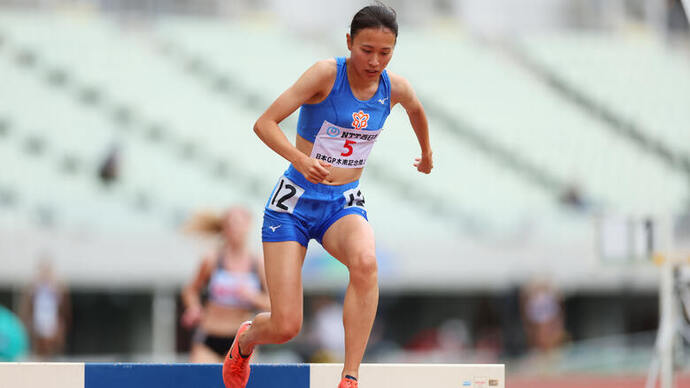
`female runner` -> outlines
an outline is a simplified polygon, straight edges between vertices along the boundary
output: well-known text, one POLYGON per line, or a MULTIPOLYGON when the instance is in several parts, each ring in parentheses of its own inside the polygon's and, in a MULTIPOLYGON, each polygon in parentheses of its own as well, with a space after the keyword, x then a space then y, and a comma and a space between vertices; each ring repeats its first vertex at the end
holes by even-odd
POLYGON ((358 182, 370 151, 392 107, 399 103, 406 111, 421 148, 421 156, 413 162, 418 171, 426 174, 432 170, 432 153, 429 141, 427 119, 421 104, 407 80, 385 70, 395 48, 398 29, 395 10, 383 5, 372 5, 364 8, 355 14, 346 38, 350 57, 322 60, 312 66, 268 108, 255 124, 254 130, 263 142, 292 164, 278 181, 266 205, 262 234, 267 282, 272 312, 257 315, 254 320, 242 324, 223 364, 223 378, 227 388, 244 388, 249 378, 249 360, 255 345, 286 342, 297 335, 301 328, 303 316, 301 270, 309 239, 316 239, 332 255, 349 269, 349 281, 344 302, 343 319, 345 334, 345 360, 339 388, 357 388, 358 373, 376 313, 378 300, 377 267, 373 230, 367 221, 364 198, 358 182), (296 145, 292 145, 279 127, 279 123, 300 107, 296 145))
POLYGON ((220 234, 223 242, 219 249, 204 258, 192 280, 182 291, 182 299, 185 309, 181 320, 184 327, 196 327, 190 354, 190 362, 201 363, 220 363, 230 347, 241 324, 254 314, 256 310, 269 310, 269 299, 265 291, 265 280, 262 260, 250 251, 247 241, 252 215, 243 207, 232 207, 221 217, 197 217, 191 228, 198 232, 220 234))

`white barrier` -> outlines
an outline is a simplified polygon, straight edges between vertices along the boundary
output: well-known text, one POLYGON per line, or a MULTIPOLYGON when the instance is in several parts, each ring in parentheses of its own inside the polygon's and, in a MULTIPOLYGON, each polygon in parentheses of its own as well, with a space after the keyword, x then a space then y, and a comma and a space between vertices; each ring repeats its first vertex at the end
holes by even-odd
MULTIPOLYGON (((103 364, 81 363, 0 363, 0 388, 189 388, 224 388, 221 377, 221 366, 217 364, 149 364, 107 363, 103 364)), ((504 365, 424 364, 362 364, 360 371, 360 388, 506 388, 504 365)), ((343 364, 254 364, 247 388, 337 388, 343 364)))
POLYGON ((81 363, 0 363, 0 388, 38 388, 42 387, 67 388, 84 388, 85 364, 81 363))
MULTIPOLYGON (((504 365, 492 364, 362 364, 359 375, 359 388, 403 388, 407 387, 440 388, 505 388, 505 378, 504 365)), ((311 364, 310 373, 310 388, 323 387, 337 387, 342 369, 342 364, 311 364)))

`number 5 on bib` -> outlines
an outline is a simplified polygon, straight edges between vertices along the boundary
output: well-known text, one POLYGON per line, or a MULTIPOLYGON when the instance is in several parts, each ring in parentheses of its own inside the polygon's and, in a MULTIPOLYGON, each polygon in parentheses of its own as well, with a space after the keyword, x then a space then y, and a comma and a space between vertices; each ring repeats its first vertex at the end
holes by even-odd
POLYGON ((345 152, 341 153, 341 156, 351 156, 354 150, 352 144, 356 144, 356 142, 351 140, 346 140, 344 146, 343 146, 346 150, 345 152))

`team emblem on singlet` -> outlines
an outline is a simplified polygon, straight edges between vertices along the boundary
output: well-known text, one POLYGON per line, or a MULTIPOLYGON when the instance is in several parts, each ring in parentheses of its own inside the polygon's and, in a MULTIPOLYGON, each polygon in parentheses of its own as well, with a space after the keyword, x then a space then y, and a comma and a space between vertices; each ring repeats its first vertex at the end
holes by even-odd
POLYGON ((352 127, 359 130, 359 129, 366 128, 367 126, 370 115, 360 110, 359 112, 355 112, 352 114, 353 120, 352 127))

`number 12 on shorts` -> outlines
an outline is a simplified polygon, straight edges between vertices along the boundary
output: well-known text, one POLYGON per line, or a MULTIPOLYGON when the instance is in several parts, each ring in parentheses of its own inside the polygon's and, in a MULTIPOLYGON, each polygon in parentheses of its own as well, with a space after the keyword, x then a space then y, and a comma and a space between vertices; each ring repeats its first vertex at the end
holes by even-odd
POLYGON ((342 195, 345 197, 346 201, 344 208, 356 207, 365 208, 365 201, 364 196, 359 187, 345 191, 342 195))
POLYGON ((292 214, 300 197, 303 195, 305 190, 297 185, 289 179, 284 176, 280 178, 275 190, 271 197, 268 208, 273 211, 292 214))

